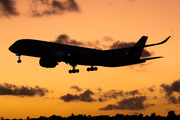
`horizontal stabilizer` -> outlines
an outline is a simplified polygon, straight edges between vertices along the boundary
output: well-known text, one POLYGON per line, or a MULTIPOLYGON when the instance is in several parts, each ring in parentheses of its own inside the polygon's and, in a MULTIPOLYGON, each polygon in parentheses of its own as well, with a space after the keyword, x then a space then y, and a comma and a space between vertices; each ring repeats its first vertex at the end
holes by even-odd
POLYGON ((155 59, 162 58, 164 57, 150 57, 152 58, 147 58, 141 60, 150 60, 155 59))

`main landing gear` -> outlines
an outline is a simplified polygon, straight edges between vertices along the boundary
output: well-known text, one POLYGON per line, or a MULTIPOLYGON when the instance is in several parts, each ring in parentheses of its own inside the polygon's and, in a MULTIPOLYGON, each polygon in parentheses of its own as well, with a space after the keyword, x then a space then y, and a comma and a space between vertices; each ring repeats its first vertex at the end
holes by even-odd
POLYGON ((92 67, 88 68, 87 69, 88 73, 90 71, 97 71, 98 68, 96 67, 90 66, 92 67))
POLYGON ((75 69, 75 67, 74 65, 72 70, 69 70, 69 73, 79 73, 79 69, 75 69))
POLYGON ((22 62, 20 58, 21 55, 17 54, 16 55, 18 58, 17 62, 20 63, 22 62))

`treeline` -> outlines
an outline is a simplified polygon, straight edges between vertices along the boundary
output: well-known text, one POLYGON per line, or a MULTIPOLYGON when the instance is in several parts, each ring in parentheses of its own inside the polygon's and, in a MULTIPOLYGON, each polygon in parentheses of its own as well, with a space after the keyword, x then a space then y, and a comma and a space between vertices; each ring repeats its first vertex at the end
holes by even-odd
MULTIPOLYGON (((176 115, 174 111, 169 111, 167 116, 164 116, 156 115, 156 113, 152 113, 151 116, 146 115, 145 117, 144 115, 140 113, 139 115, 130 115, 116 114, 116 115, 111 117, 107 115, 103 115, 95 116, 88 115, 88 116, 80 114, 75 116, 72 112, 72 116, 64 117, 53 115, 49 117, 41 116, 38 118, 31 118, 27 117, 27 120, 180 120, 180 114, 178 115, 176 115)), ((24 120, 22 119, 11 119, 14 120, 24 120)), ((3 119, 2 117, 2 120, 10 120, 8 119, 3 119)))

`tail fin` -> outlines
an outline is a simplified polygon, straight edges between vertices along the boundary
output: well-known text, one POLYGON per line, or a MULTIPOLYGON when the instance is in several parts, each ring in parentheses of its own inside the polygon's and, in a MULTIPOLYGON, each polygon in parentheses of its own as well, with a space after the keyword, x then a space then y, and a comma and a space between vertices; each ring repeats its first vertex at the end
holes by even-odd
POLYGON ((143 46, 145 46, 146 42, 148 37, 146 36, 142 36, 140 39, 134 46, 130 51, 128 54, 129 55, 131 55, 137 58, 141 58, 140 57, 144 48, 143 46))

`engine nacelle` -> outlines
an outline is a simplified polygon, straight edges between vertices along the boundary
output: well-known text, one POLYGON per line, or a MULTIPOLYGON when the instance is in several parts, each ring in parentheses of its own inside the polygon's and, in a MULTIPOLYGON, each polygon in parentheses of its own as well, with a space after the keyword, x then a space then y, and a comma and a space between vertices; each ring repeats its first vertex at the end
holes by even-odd
POLYGON ((55 66, 58 64, 56 60, 48 58, 40 58, 39 63, 42 67, 51 68, 57 67, 55 66))

